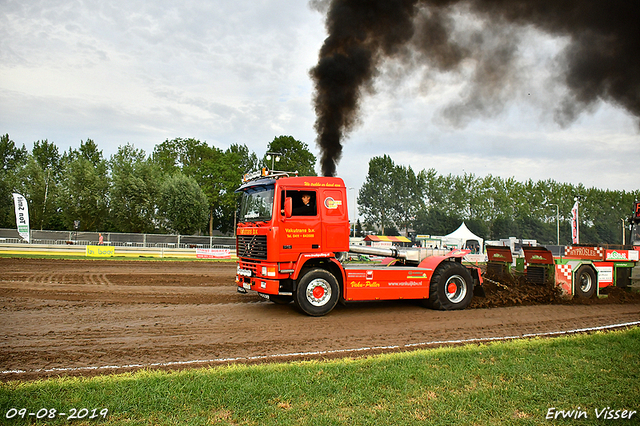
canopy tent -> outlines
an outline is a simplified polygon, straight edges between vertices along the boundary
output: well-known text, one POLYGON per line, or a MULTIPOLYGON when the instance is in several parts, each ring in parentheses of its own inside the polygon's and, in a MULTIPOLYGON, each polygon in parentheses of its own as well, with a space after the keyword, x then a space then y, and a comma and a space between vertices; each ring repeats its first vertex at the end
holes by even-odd
POLYGON ((458 229, 442 238, 443 243, 450 247, 454 246, 457 248, 467 248, 474 249, 478 252, 483 252, 483 238, 478 237, 469 230, 464 222, 463 222, 458 229))

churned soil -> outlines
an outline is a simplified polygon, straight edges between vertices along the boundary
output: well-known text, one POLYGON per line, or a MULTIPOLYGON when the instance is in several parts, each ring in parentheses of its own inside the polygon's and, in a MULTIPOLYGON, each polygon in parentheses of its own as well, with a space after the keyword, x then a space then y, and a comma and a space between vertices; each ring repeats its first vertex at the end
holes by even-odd
POLYGON ((0 381, 28 380, 51 376, 104 374, 145 368, 176 369, 235 363, 254 363, 364 356, 377 353, 536 335, 552 335, 586 328, 619 327, 640 321, 640 296, 617 288, 609 290, 608 298, 570 301, 561 298, 552 287, 517 283, 485 282, 486 298, 475 298, 467 310, 446 312, 429 310, 412 301, 352 303, 338 306, 327 316, 314 318, 301 314, 291 305, 274 304, 254 294, 238 294, 234 282, 235 262, 187 261, 52 260, 46 259, 0 258, 0 381))

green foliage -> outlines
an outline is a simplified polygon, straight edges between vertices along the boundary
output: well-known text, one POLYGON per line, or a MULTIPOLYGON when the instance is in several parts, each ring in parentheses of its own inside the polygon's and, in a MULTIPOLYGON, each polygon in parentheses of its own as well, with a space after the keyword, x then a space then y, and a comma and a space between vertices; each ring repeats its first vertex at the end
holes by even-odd
MULTIPOLYGON (((636 411, 631 420, 619 419, 613 423, 637 424, 640 393, 637 365, 640 361, 640 328, 627 330, 543 339, 530 339, 423 350, 349 359, 256 365, 241 365, 171 372, 143 371, 127 374, 86 378, 61 378, 30 382, 10 382, 0 384, 0 405, 4 417, 12 406, 36 412, 44 406, 68 413, 71 408, 109 408, 105 419, 80 420, 80 424, 102 424, 205 425, 417 425, 494 425, 603 424, 603 419, 598 420, 595 410, 611 409, 636 411), (588 418, 553 420, 546 419, 550 408, 557 410, 582 410, 587 412, 588 418)), ((56 419, 13 418, 6 424, 69 424, 69 420, 59 415, 56 419)))
MULTIPOLYGON (((233 191, 240 185, 242 175, 262 165, 272 166, 265 156, 261 160, 244 145, 233 144, 225 151, 193 138, 167 140, 155 146, 150 158, 130 144, 124 144, 107 162, 94 140, 81 141, 80 147, 60 154, 55 144, 47 140, 35 141, 31 153, 23 146, 19 149, 7 134, 0 136, 0 227, 13 228, 15 223, 12 192, 21 192, 28 199, 32 229, 73 230, 74 220, 80 220, 80 230, 135 232, 160 232, 168 222, 158 211, 160 188, 165 180, 176 174, 182 174, 195 180, 207 199, 208 222, 193 232, 233 232, 235 211, 240 196, 233 191)), ((576 195, 581 196, 580 231, 582 243, 620 244, 623 219, 628 218, 634 201, 640 198, 640 191, 614 191, 556 182, 552 180, 519 182, 512 178, 502 178, 490 175, 481 177, 466 173, 460 176, 438 174, 434 168, 417 172, 410 167, 396 164, 388 155, 370 159, 368 175, 358 194, 358 209, 364 220, 358 231, 393 232, 444 235, 454 231, 463 220, 473 232, 486 239, 514 237, 535 239, 544 244, 556 243, 556 227, 560 227, 560 244, 570 244, 570 211, 576 195), (556 208, 560 214, 556 224, 556 208)), ((268 152, 280 152, 281 160, 273 165, 280 170, 298 170, 301 175, 315 175, 315 158, 306 145, 290 136, 278 136, 267 145, 268 152)))
POLYGON ((366 222, 373 223, 379 227, 381 234, 385 234, 385 228, 395 227, 393 218, 397 203, 396 192, 397 187, 396 182, 398 175, 396 166, 391 157, 385 155, 382 157, 374 157, 369 162, 369 168, 367 177, 359 192, 357 204, 359 213, 364 216, 366 222))
POLYGON ((22 181, 25 188, 24 192, 30 194, 29 204, 32 226, 41 229, 59 229, 62 225, 61 205, 64 204, 60 197, 60 182, 63 172, 61 157, 58 147, 53 143, 46 140, 34 142, 34 146, 29 156, 27 166, 24 170, 22 181))
POLYGON ((111 171, 110 202, 110 214, 112 228, 122 232, 128 232, 149 233, 155 231, 156 215, 156 204, 158 196, 160 175, 159 167, 146 156, 143 150, 135 149, 130 143, 119 147, 117 153, 112 156, 109 162, 111 171))
POLYGON ((300 176, 316 176, 315 168, 316 158, 308 149, 308 145, 295 139, 291 136, 280 136, 274 138, 268 145, 267 152, 272 152, 279 153, 279 161, 268 160, 266 152, 262 160, 263 167, 267 167, 271 169, 293 172, 297 170, 300 176))
POLYGON ((208 218, 208 208, 209 204, 206 196, 194 178, 188 177, 179 172, 164 179, 160 189, 160 195, 158 203, 158 207, 159 211, 166 221, 166 227, 170 230, 184 235, 194 234, 201 230, 206 223, 208 218))
POLYGON ((80 220, 79 231, 96 231, 104 229, 109 207, 108 196, 110 184, 107 161, 103 158, 102 151, 97 150, 97 145, 89 138, 86 142, 82 141, 78 150, 69 149, 62 157, 62 161, 65 171, 62 177, 62 186, 60 194, 64 207, 62 214, 64 226, 70 230, 74 229, 74 221, 80 220))
POLYGON ((570 228, 571 212, 575 196, 581 195, 580 226, 580 243, 605 244, 621 244, 622 219, 629 217, 634 200, 640 199, 640 190, 630 192, 604 190, 558 183, 552 180, 519 182, 512 178, 504 179, 490 175, 483 178, 466 173, 461 176, 439 175, 434 169, 424 170, 414 176, 411 168, 394 164, 389 156, 371 158, 367 179, 361 190, 358 206, 366 221, 376 225, 378 231, 386 234, 385 230, 394 224, 405 232, 410 228, 419 234, 445 235, 455 230, 464 221, 472 232, 486 239, 496 239, 514 237, 536 240, 545 244, 555 244, 557 239, 556 227, 560 227, 560 244, 571 244, 570 228), (394 194, 391 200, 385 197, 388 193, 394 194), (556 222, 556 210, 560 216, 556 222))
POLYGON ((234 144, 225 152, 215 147, 210 147, 205 143, 195 139, 179 139, 168 140, 155 147, 153 155, 153 160, 167 176, 179 172, 194 179, 204 192, 208 201, 209 233, 212 234, 214 229, 226 233, 233 231, 234 222, 233 217, 240 196, 233 191, 240 185, 242 175, 256 166, 258 161, 256 155, 250 152, 246 146, 234 144))

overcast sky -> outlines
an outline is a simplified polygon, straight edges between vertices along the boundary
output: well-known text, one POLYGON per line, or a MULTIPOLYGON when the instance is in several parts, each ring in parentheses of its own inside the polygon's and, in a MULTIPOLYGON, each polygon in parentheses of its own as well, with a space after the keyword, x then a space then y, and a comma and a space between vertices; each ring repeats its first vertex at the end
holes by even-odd
MULTIPOLYGON (((63 150, 79 147, 80 141, 92 138, 107 158, 128 142, 150 154, 154 146, 168 139, 193 137, 225 150, 232 143, 245 144, 261 157, 274 136, 289 135, 308 144, 316 157, 312 83, 308 72, 315 64, 326 33, 323 14, 304 1, 274 0, 163 1, 55 0, 1 0, 0 5, 0 132, 31 150, 34 141, 47 139, 63 150)), ((336 170, 349 187, 359 188, 366 177, 370 157, 388 154, 397 164, 410 165, 415 171, 432 168, 442 175, 472 173, 481 177, 490 174, 521 181, 548 179, 606 189, 637 190, 640 186, 640 138, 637 119, 617 106, 601 103, 564 128, 553 121, 553 105, 560 99, 562 88, 554 85, 544 65, 552 63, 565 41, 530 32, 520 47, 528 83, 502 107, 452 124, 441 111, 465 97, 465 75, 450 76, 403 70, 401 64, 385 64, 375 85, 376 93, 364 96, 359 125, 344 143, 344 154, 336 170)))

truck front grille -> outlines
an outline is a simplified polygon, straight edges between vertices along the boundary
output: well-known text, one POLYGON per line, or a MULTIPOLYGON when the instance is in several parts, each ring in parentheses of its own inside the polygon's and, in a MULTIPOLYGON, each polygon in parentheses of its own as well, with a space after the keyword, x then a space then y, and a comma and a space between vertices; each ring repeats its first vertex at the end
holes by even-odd
POLYGON ((267 239, 266 235, 239 235, 237 238, 237 256, 258 259, 267 259, 267 239))

